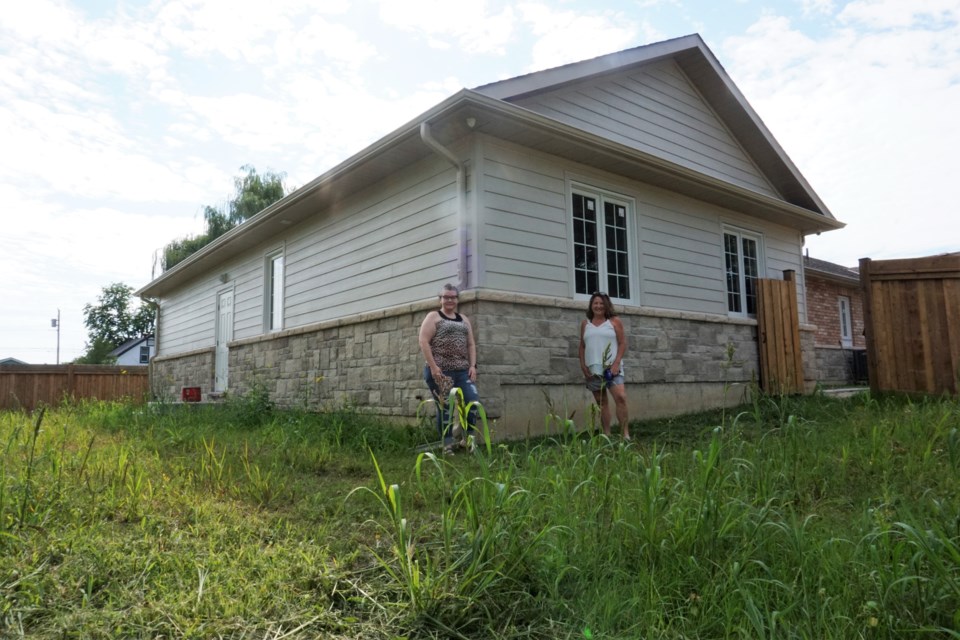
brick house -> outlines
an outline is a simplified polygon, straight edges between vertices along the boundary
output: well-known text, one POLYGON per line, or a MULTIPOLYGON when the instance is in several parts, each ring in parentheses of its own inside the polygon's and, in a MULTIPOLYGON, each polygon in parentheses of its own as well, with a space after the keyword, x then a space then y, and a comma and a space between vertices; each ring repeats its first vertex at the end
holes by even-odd
POLYGON ((807 321, 816 326, 814 335, 816 366, 816 381, 827 384, 842 384, 866 381, 866 343, 864 335, 864 316, 859 274, 857 269, 813 258, 806 255, 804 259, 805 286, 807 321))

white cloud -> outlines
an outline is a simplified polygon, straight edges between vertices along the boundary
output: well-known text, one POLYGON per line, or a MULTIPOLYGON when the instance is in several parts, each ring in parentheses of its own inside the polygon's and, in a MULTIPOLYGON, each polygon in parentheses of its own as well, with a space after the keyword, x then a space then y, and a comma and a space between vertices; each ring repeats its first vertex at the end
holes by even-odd
POLYGON ((835 4, 834 0, 801 0, 802 13, 804 16, 817 15, 830 15, 834 13, 835 9, 835 4))
POLYGON ((3 13, 4 20, 0 25, 0 32, 7 32, 13 35, 19 40, 30 43, 54 44, 58 42, 74 40, 81 17, 79 12, 68 7, 65 2, 53 0, 34 0, 17 7, 16 11, 8 10, 3 13))
POLYGON ((377 52, 376 46, 363 38, 354 30, 344 25, 328 21, 318 16, 310 18, 304 26, 294 31, 290 37, 278 40, 275 51, 278 63, 281 67, 294 68, 318 59, 335 62, 350 68, 355 68, 375 56, 377 52))
MULTIPOLYGON (((798 166, 837 217, 848 224, 848 228, 811 239, 811 245, 833 254, 838 262, 851 264, 861 257, 879 258, 915 255, 930 246, 933 235, 957 243, 960 238, 960 216, 944 217, 942 185, 950 184, 955 152, 960 140, 954 114, 960 111, 960 33, 955 22, 910 28, 857 31, 845 29, 818 39, 799 34, 784 18, 765 17, 742 36, 725 41, 723 57, 732 76, 798 166)), ((889 15, 888 23, 911 23, 889 15)))
POLYGON ((517 8, 533 34, 537 39, 532 48, 531 72, 591 58, 637 45, 638 27, 623 15, 615 12, 593 12, 589 14, 578 13, 571 10, 557 11, 547 4, 537 3, 524 3, 517 8))
POLYGON ((498 9, 491 8, 491 4, 483 0, 475 0, 471 2, 451 2, 447 0, 413 0, 406 2, 397 2, 393 0, 380 0, 379 15, 386 25, 414 33, 422 33, 433 48, 447 48, 456 47, 467 53, 503 55, 510 40, 514 34, 513 24, 515 20, 514 11, 509 5, 498 9))
POLYGON ((875 29, 907 28, 916 26, 921 28, 932 23, 956 22, 960 16, 960 7, 956 0, 911 0, 907 2, 900 0, 857 0, 847 4, 837 16, 842 22, 858 23, 866 27, 875 29))

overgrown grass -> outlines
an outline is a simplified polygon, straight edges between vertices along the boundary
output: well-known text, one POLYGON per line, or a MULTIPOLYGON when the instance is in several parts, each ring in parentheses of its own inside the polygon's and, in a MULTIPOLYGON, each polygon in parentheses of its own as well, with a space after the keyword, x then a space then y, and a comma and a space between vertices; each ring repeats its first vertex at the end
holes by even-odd
POLYGON ((740 409, 633 424, 633 443, 567 430, 552 437, 480 448, 480 453, 449 458, 412 452, 432 436, 432 428, 391 427, 355 409, 313 414, 276 411, 256 394, 219 408, 145 408, 91 402, 31 415, 0 413, 0 637, 379 638, 960 638, 960 404, 955 400, 874 399, 867 394, 850 399, 761 397, 740 409))

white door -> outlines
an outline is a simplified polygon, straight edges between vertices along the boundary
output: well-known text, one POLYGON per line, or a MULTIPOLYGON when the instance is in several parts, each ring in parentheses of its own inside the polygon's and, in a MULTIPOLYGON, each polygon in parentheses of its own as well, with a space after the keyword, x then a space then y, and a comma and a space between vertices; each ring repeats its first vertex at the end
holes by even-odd
POLYGON ((228 387, 228 344, 233 338, 233 290, 222 292, 218 295, 215 358, 215 391, 225 391, 228 387))

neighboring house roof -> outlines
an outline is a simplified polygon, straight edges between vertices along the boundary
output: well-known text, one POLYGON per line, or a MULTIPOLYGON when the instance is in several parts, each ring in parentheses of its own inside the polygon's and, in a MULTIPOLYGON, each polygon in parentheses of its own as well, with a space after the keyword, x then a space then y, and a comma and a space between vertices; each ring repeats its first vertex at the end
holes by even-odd
POLYGON ((27 363, 16 358, 10 357, 6 358, 0 359, 0 365, 26 365, 27 363))
POLYGON ((109 355, 115 357, 119 357, 133 349, 138 347, 154 337, 151 335, 150 335, 140 337, 131 339, 125 342, 110 352, 109 355))
POLYGON ((841 265, 826 261, 804 256, 804 269, 806 273, 812 275, 844 284, 855 286, 859 286, 859 273, 858 269, 845 267, 841 265))
POLYGON ((691 35, 458 92, 207 245, 135 293, 144 297, 158 297, 233 257, 360 190, 390 175, 397 167, 410 165, 436 152, 424 141, 430 138, 445 147, 475 130, 556 156, 631 178, 797 229, 805 234, 844 227, 817 197, 698 35, 691 35), (648 64, 668 57, 673 58, 774 185, 782 199, 752 190, 511 103, 522 96, 638 65, 648 64))

